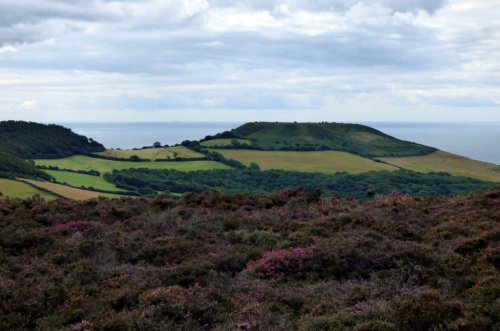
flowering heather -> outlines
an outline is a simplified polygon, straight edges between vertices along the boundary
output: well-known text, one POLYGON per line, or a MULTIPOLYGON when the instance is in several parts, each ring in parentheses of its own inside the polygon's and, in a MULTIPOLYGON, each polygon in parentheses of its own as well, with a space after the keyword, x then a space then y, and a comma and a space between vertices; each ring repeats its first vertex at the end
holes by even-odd
POLYGON ((29 200, 5 200, 0 203, 0 330, 68 330, 73 331, 108 330, 224 330, 459 331, 500 330, 500 190, 478 193, 468 197, 414 198, 405 195, 376 197, 364 202, 311 194, 301 188, 272 195, 244 195, 226 196, 219 193, 188 195, 178 200, 127 198, 116 200, 99 199, 80 202, 29 200))
POLYGON ((251 261, 247 263, 247 269, 258 277, 264 279, 269 279, 277 281, 287 280, 292 276, 297 277, 304 268, 304 264, 310 255, 309 251, 311 248, 307 249, 300 247, 295 248, 274 250, 264 253, 262 258, 256 261, 251 261))
POLYGON ((66 223, 56 225, 56 228, 62 230, 73 230, 82 231, 89 228, 97 228, 102 225, 101 224, 97 222, 88 221, 82 220, 73 220, 75 221, 70 221, 66 223))

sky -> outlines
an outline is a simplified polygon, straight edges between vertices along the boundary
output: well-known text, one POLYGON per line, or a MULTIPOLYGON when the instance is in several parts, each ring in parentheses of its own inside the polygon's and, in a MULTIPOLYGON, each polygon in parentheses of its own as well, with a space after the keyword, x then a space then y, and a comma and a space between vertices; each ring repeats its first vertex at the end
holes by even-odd
POLYGON ((344 122, 389 121, 500 121, 500 0, 237 0, 0 0, 0 120, 14 119, 47 122, 253 121, 333 121, 344 122))

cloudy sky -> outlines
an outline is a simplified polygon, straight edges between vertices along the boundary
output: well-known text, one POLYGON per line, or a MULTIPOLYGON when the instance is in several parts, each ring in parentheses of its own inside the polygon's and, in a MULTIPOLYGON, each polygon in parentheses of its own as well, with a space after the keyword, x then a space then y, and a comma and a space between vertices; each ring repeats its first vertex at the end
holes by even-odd
POLYGON ((237 121, 260 120, 341 121, 500 121, 500 0, 238 0, 0 0, 0 120, 19 119, 47 122, 79 121, 86 122, 113 121, 237 121))

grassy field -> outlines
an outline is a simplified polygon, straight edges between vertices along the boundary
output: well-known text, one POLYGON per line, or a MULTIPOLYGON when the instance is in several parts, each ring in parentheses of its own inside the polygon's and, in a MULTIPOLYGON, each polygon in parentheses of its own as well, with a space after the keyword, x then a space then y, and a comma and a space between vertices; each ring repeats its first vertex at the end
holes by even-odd
POLYGON ((0 179, 0 191, 3 195, 0 198, 4 197, 17 198, 29 198, 35 195, 39 195, 46 200, 53 200, 57 198, 57 196, 37 189, 25 183, 19 181, 4 179, 0 179))
POLYGON ((175 147, 155 148, 150 148, 138 150, 107 150, 103 152, 94 153, 101 156, 117 158, 129 159, 131 156, 136 155, 143 159, 150 159, 150 160, 175 158, 174 156, 175 152, 177 156, 183 158, 201 158, 205 155, 191 150, 183 146, 173 146, 175 147))
POLYGON ((55 178, 58 183, 65 184, 76 187, 93 188, 101 190, 116 192, 124 192, 125 190, 118 188, 113 184, 108 182, 101 177, 82 174, 64 171, 60 171, 44 170, 49 174, 55 178))
POLYGON ((330 174, 338 172, 347 172, 351 174, 357 174, 369 171, 390 170, 388 171, 397 170, 397 168, 386 164, 375 162, 369 159, 345 152, 335 151, 301 152, 289 151, 267 151, 245 150, 235 150, 224 149, 216 151, 222 154, 227 158, 237 160, 248 166, 253 162, 259 165, 262 170, 269 170, 273 169, 306 172, 317 172, 330 174))
POLYGON ((172 162, 144 162, 118 161, 95 158, 78 155, 60 159, 45 159, 35 160, 36 165, 51 166, 56 166, 61 169, 80 170, 97 170, 103 174, 107 172, 111 172, 114 169, 120 170, 122 169, 137 168, 160 169, 169 169, 183 171, 210 170, 213 169, 228 169, 229 167, 221 163, 213 161, 194 161, 172 162))
POLYGON ((26 182, 43 189, 48 190, 69 199, 76 200, 85 200, 99 197, 118 198, 121 196, 119 195, 110 194, 97 192, 74 188, 67 186, 50 182, 46 182, 33 180, 24 179, 22 180, 26 182))
POLYGON ((487 181, 500 182, 500 166, 484 162, 473 160, 457 155, 441 151, 438 151, 426 156, 394 158, 379 158, 382 160, 406 169, 425 173, 432 172, 446 172, 451 174, 469 177, 487 181))
POLYGON ((235 140, 239 142, 241 144, 246 144, 250 145, 252 141, 245 139, 214 139, 206 141, 200 143, 201 146, 206 147, 223 147, 230 146, 232 145, 232 141, 235 140))

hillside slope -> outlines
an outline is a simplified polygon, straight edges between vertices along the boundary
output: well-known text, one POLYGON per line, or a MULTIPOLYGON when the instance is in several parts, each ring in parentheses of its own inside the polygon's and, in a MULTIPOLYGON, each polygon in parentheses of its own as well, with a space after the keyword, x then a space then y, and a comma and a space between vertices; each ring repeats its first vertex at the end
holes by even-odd
POLYGON ((0 258, 2 262, 0 278, 0 330, 7 330, 253 330, 423 331, 434 330, 453 331, 498 330, 500 311, 499 299, 500 279, 499 241, 500 227, 500 191, 491 191, 468 197, 417 199, 401 196, 380 197, 369 203, 322 197, 299 190, 290 190, 266 196, 189 195, 178 201, 166 199, 99 199, 83 202, 0 201, 0 258))
POLYGON ((400 140, 369 127, 357 124, 327 123, 286 123, 252 122, 243 125, 235 129, 212 136, 205 137, 204 141, 226 138, 246 139, 251 142, 250 146, 255 149, 270 150, 304 151, 323 150, 331 150, 344 151, 368 157, 413 156, 427 155, 437 150, 435 148, 400 140))
POLYGON ((57 158, 69 156, 77 154, 85 154, 104 151, 103 145, 90 138, 76 134, 69 129, 58 125, 48 125, 30 122, 16 121, 4 121, 0 123, 0 151, 8 151, 22 158, 57 158))
POLYGON ((43 172, 39 170, 31 163, 20 158, 12 153, 0 151, 0 178, 13 178, 20 177, 39 178, 50 179, 50 176, 43 172))
POLYGON ((485 181, 500 182, 500 166, 490 163, 473 160, 462 156, 440 151, 438 151, 431 154, 423 156, 392 158, 381 158, 381 160, 390 164, 406 169, 423 173, 436 172, 446 172, 452 175, 459 176, 463 176, 480 179, 485 181))

